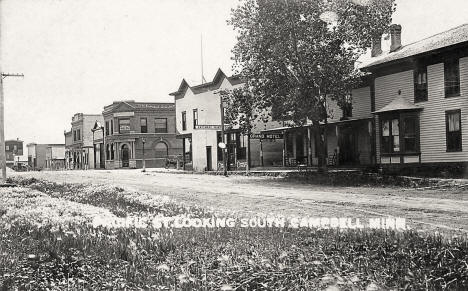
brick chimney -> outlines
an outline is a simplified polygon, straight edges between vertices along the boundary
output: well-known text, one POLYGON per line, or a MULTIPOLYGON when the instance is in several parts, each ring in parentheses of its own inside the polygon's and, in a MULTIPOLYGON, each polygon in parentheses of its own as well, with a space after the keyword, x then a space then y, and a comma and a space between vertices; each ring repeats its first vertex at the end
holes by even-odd
POLYGON ((381 35, 377 36, 372 39, 372 44, 371 57, 375 57, 380 55, 382 53, 381 40, 381 35))
POLYGON ((393 52, 397 50, 402 46, 401 43, 401 29, 402 29, 401 25, 393 24, 390 27, 391 44, 390 48, 390 52, 393 52))

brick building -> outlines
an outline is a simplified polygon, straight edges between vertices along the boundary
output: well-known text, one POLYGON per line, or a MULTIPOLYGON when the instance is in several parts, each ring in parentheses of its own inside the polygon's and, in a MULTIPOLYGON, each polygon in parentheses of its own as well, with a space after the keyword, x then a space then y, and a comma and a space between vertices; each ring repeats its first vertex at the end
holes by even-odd
POLYGON ((175 107, 174 103, 155 103, 128 101, 117 101, 112 104, 104 107, 102 122, 95 122, 92 133, 94 137, 94 150, 95 164, 96 168, 105 168, 109 169, 122 168, 141 168, 143 164, 143 152, 144 155, 146 167, 164 167, 168 159, 175 158, 182 154, 182 146, 181 141, 176 139, 175 111, 175 107))
POLYGON ((18 139, 14 140, 6 140, 5 143, 6 163, 7 166, 13 166, 15 163, 15 157, 19 156, 18 157, 23 155, 23 141, 22 141, 18 139))

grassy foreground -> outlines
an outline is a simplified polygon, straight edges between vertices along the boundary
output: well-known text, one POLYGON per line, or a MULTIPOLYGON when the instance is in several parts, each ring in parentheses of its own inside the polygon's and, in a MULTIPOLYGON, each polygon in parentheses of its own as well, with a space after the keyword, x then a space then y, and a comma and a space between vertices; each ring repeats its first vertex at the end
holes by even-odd
POLYGON ((109 186, 58 184, 32 179, 14 181, 24 186, 2 191, 0 198, 0 288, 5 289, 36 290, 115 289, 126 290, 141 289, 164 290, 402 290, 468 290, 468 244, 467 239, 425 235, 414 232, 401 232, 370 230, 347 231, 280 228, 201 228, 157 229, 153 227, 111 227, 114 221, 132 217, 142 218, 156 215, 173 216, 211 217, 213 213, 205 210, 181 205, 166 198, 109 186))

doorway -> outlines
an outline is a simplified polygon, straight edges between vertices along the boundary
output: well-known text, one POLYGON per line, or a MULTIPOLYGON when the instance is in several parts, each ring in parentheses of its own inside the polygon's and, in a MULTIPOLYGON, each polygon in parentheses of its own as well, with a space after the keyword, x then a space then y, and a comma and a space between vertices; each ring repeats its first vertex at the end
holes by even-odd
POLYGON ((208 171, 212 171, 212 147, 210 146, 206 146, 206 160, 207 164, 206 169, 208 171))
POLYGON ((350 126, 340 128, 339 141, 339 150, 340 148, 339 163, 341 165, 359 165, 358 139, 356 129, 350 126))
POLYGON ((126 168, 129 167, 129 149, 128 145, 124 144, 122 147, 122 154, 121 158, 122 162, 122 167, 126 168))

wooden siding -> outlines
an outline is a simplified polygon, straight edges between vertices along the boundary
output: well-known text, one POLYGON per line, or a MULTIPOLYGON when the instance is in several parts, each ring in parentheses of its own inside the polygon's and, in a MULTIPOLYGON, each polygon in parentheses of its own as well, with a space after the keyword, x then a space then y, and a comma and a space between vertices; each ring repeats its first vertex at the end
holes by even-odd
MULTIPOLYGON (((417 105, 424 108, 420 114, 420 139, 421 163, 454 162, 468 161, 468 57, 460 58, 460 97, 455 97, 445 98, 444 83, 444 64, 440 63, 428 66, 427 70, 428 76, 428 101, 416 103, 417 105), (446 152, 446 137, 445 110, 461 109, 462 135, 462 152, 446 152)), ((389 103, 398 95, 398 91, 401 90, 401 95, 408 101, 414 103, 413 71, 411 70, 376 78, 375 83, 375 96, 376 110, 380 109, 389 103)), ((375 117, 376 142, 376 149, 377 163, 380 163, 380 126, 378 116, 375 117)))
POLYGON ((352 117, 353 119, 358 118, 366 118, 371 117, 371 102, 370 87, 364 87, 362 88, 353 89, 352 92, 352 103, 353 107, 352 112, 352 117))
POLYGON ((455 97, 445 98, 444 83, 444 64, 440 63, 428 66, 428 101, 419 103, 425 109, 421 112, 420 119, 420 129, 421 163, 445 162, 453 162, 468 161, 468 63, 468 58, 462 58, 460 61, 460 97, 455 97), (462 145, 463 152, 446 152, 446 135, 445 110, 461 109, 462 145))
MULTIPOLYGON (((414 95, 413 72, 412 70, 397 73, 376 78, 375 81, 375 109, 378 110, 382 108, 387 105, 397 97, 400 91, 404 99, 410 102, 414 102, 414 95)), ((376 155, 377 163, 380 163, 380 156, 381 152, 380 147, 380 125, 378 116, 375 116, 376 147, 376 155)))

